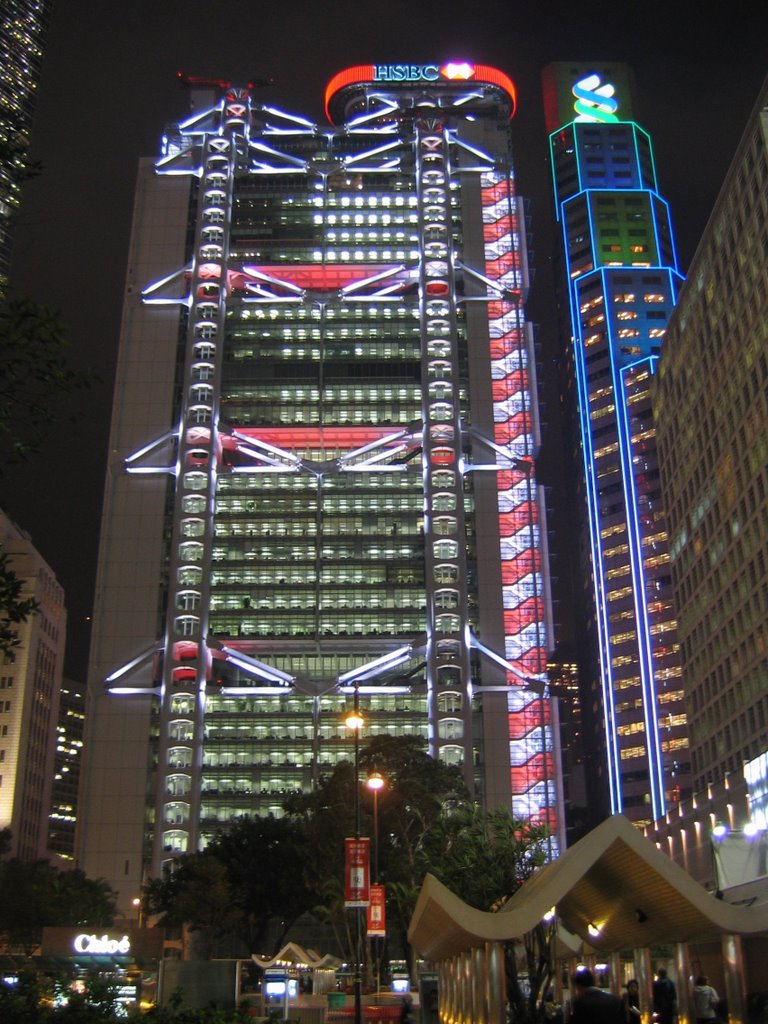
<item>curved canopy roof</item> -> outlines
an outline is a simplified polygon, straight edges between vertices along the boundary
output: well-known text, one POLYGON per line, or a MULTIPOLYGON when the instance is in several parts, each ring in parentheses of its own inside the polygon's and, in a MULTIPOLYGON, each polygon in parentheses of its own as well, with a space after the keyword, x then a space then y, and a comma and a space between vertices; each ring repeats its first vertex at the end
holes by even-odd
POLYGON ((256 954, 251 955, 254 962, 265 969, 279 966, 299 968, 322 969, 335 969, 341 966, 342 960, 329 954, 321 956, 313 950, 307 950, 295 943, 289 941, 274 957, 263 957, 256 954))
POLYGON ((751 907, 732 906, 714 897, 639 832, 623 815, 614 815, 535 875, 496 913, 484 912, 468 906, 430 874, 425 880, 410 924, 409 939, 421 955, 432 960, 443 960, 487 941, 502 941, 519 937, 536 925, 554 906, 560 924, 592 947, 604 953, 622 949, 679 941, 684 942, 703 941, 723 934, 768 935, 768 904, 751 907))

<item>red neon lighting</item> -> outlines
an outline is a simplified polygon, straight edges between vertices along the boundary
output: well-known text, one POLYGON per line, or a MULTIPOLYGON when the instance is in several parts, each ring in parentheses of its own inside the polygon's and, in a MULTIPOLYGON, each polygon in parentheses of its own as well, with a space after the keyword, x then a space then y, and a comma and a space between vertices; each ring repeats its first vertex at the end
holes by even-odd
POLYGON ((346 86, 360 82, 366 82, 373 81, 374 75, 374 64, 366 64, 351 67, 336 74, 329 82, 325 92, 325 113, 329 122, 333 123, 330 115, 329 108, 330 101, 334 94, 346 86))
MULTIPOLYGON (((474 81, 493 85, 503 90, 511 101, 510 117, 514 116, 517 102, 516 88, 509 76, 495 68, 481 64, 471 65, 461 62, 450 62, 440 67, 440 74, 447 80, 466 80, 470 78, 474 81)), ((352 66, 336 74, 330 81, 325 91, 324 103, 326 116, 329 121, 333 123, 330 113, 330 103, 336 93, 347 86, 374 81, 374 64, 352 66)))
MULTIPOLYGON (((398 431, 386 430, 373 426, 297 427, 237 427, 237 435, 243 437, 252 437, 285 450, 327 448, 332 449, 353 450, 380 439, 392 437, 398 431)), ((234 448, 237 443, 237 438, 225 436, 222 440, 225 448, 234 448)))
MULTIPOLYGON (((304 289, 320 291, 338 290, 355 283, 396 269, 395 266, 382 264, 324 264, 271 265, 245 266, 244 271, 251 270, 261 273, 277 281, 284 281, 304 289)), ((243 273, 233 272, 230 276, 230 287, 243 288, 246 283, 256 284, 260 283, 268 288, 274 284, 243 273)), ((381 285, 401 281, 401 275, 393 275, 381 285)))

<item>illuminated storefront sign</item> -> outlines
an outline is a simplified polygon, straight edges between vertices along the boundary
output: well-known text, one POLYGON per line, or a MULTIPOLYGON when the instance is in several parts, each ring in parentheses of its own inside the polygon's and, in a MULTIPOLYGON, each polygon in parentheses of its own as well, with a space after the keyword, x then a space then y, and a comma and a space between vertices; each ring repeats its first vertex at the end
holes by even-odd
POLYGON ((114 954, 127 955, 131 950, 131 945, 129 937, 125 935, 118 939, 105 934, 100 937, 93 934, 82 933, 74 937, 73 948, 76 953, 94 955, 114 954))
POLYGON ((374 64, 373 80, 377 82, 385 82, 406 81, 410 82, 421 81, 436 81, 440 75, 440 70, 438 66, 433 64, 423 65, 395 64, 374 64))

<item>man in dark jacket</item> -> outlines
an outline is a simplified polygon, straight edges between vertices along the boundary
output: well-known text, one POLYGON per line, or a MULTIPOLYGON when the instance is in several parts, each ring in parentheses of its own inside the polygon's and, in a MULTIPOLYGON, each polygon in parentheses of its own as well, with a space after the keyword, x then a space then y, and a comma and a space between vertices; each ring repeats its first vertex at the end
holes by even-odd
POLYGON ((668 978, 666 969, 660 966, 656 973, 656 979, 653 983, 653 1008, 654 1014, 659 1024, 673 1024, 676 1013, 676 989, 672 980, 668 978))
POLYGON ((579 968, 571 976, 571 989, 572 993, 571 1020, 576 1024, 625 1024, 625 1019, 622 1001, 616 996, 596 986, 592 972, 586 968, 579 968))

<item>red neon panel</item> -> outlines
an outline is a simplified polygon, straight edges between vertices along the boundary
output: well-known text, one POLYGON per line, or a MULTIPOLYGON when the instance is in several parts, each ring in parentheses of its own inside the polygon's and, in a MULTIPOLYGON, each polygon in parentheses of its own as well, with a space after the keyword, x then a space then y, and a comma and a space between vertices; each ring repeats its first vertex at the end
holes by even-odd
POLYGON ((346 86, 360 82, 372 82, 374 75, 374 64, 366 64, 351 67, 336 74, 329 82, 325 92, 324 103, 325 114, 329 122, 333 123, 329 110, 329 104, 334 94, 346 86))
POLYGON ((509 733, 510 739, 519 740, 543 724, 550 724, 550 705, 545 701, 543 707, 536 701, 520 711, 509 713, 509 733))
POLYGON ((552 766, 551 755, 537 754, 522 766, 514 766, 510 769, 513 783, 513 792, 517 794, 523 793, 538 783, 552 777, 552 766))
MULTIPOLYGON (((304 289, 322 291, 338 290, 356 282, 396 269, 392 264, 320 264, 274 265, 256 265, 246 268, 266 275, 278 281, 284 281, 290 284, 304 289)), ((229 288, 244 288, 246 283, 255 284, 260 283, 269 288, 271 283, 252 277, 245 273, 231 272, 229 276, 229 288)), ((393 275, 381 283, 389 285, 402 277, 393 275)))
POLYGON ((507 570, 510 576, 503 582, 510 583, 517 582, 525 576, 536 571, 539 567, 537 554, 534 548, 528 548, 513 559, 505 560, 502 564, 502 571, 507 570))
MULTIPOLYGON (((396 431, 386 430, 373 426, 297 427, 237 427, 238 435, 258 439, 285 450, 304 449, 319 449, 323 448, 352 450, 377 440, 392 437, 396 431)), ((237 438, 225 437, 223 441, 226 448, 234 448, 237 444, 237 438)))

